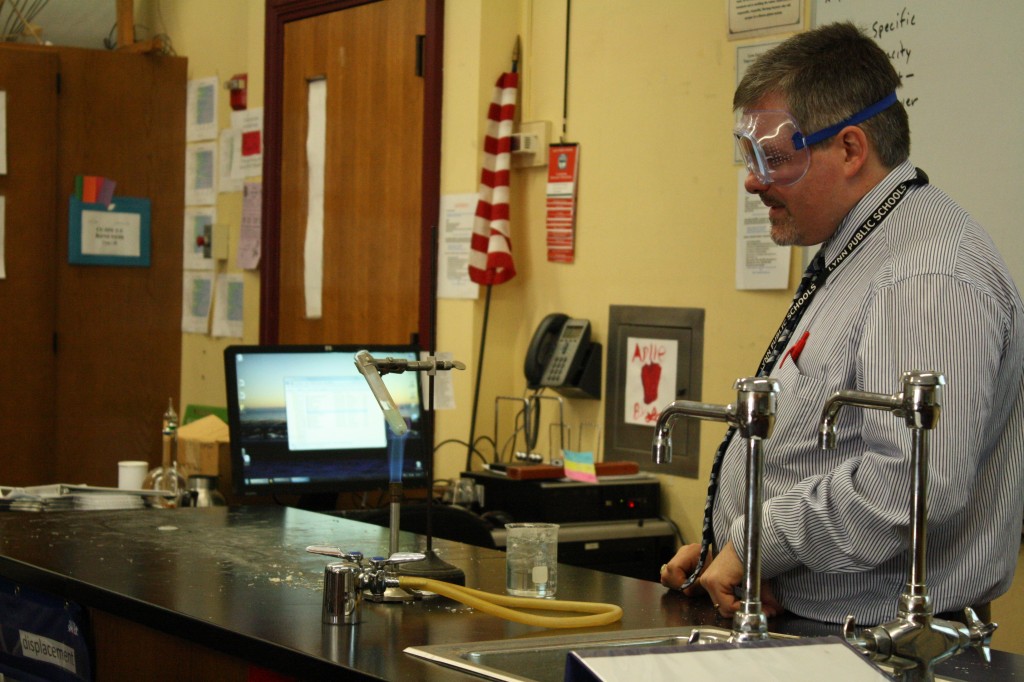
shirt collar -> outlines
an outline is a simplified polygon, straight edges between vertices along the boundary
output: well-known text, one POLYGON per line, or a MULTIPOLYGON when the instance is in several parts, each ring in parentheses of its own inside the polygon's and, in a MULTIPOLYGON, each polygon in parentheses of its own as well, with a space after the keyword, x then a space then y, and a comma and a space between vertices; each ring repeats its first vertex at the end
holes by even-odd
POLYGON ((841 222, 835 233, 821 245, 826 262, 830 262, 846 245, 855 232, 887 196, 900 184, 916 176, 916 167, 908 160, 897 166, 871 190, 863 196, 841 222))

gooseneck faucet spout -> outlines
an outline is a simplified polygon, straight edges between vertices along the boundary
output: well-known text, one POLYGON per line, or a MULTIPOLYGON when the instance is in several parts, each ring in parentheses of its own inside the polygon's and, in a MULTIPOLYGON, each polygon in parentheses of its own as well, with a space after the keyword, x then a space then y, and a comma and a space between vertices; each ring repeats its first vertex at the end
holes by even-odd
POLYGON ((652 455, 655 464, 666 464, 672 462, 672 430, 675 420, 681 416, 686 416, 715 421, 729 422, 731 414, 735 413, 735 406, 723 406, 684 400, 678 400, 671 403, 665 408, 661 412, 656 423, 652 455))
POLYGON ((902 392, 892 395, 847 391, 837 392, 825 402, 819 427, 819 444, 824 449, 836 448, 835 423, 840 406, 847 405, 889 411, 902 418, 912 431, 910 532, 911 536, 911 559, 907 586, 899 601, 897 620, 856 633, 854 616, 848 616, 843 628, 845 639, 875 660, 891 662, 898 679, 907 682, 929 682, 934 679, 934 665, 970 647, 978 648, 987 659, 990 640, 997 625, 983 623, 970 608, 965 610, 966 625, 934 618, 932 604, 926 585, 927 481, 930 431, 936 427, 940 416, 945 379, 940 373, 914 371, 902 375, 902 392))
POLYGON ((734 427, 748 442, 746 476, 747 495, 744 534, 744 594, 740 608, 733 617, 731 641, 741 642, 768 639, 767 620, 763 613, 760 594, 760 539, 763 496, 762 441, 770 436, 773 429, 777 395, 780 389, 777 380, 765 377, 749 377, 736 380, 734 387, 737 391, 737 403, 724 406, 681 400, 673 402, 663 410, 657 422, 652 454, 655 463, 671 462, 671 431, 673 422, 682 415, 708 420, 725 422, 734 427))

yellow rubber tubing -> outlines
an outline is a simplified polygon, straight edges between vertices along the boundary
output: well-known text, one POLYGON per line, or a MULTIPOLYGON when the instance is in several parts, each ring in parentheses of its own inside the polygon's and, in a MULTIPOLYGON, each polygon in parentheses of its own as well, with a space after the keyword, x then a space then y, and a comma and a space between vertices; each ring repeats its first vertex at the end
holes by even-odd
POLYGON ((443 595, 486 613, 514 622, 548 628, 574 628, 599 626, 614 623, 622 618, 622 609, 619 605, 596 602, 564 601, 500 595, 436 580, 411 576, 399 576, 399 586, 403 588, 428 591, 443 595), (585 613, 592 615, 576 616, 548 616, 524 612, 516 609, 585 613))

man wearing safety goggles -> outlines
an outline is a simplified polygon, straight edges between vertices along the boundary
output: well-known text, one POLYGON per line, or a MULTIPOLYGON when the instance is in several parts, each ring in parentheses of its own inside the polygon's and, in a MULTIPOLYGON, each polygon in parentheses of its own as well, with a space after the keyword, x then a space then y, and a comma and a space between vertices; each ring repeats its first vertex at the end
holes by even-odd
MULTIPOLYGON (((965 606, 977 607, 984 621, 989 601, 1008 591, 1016 565, 1024 509, 1024 305, 1003 260, 982 227, 910 162, 909 116, 895 94, 901 80, 882 50, 852 24, 831 24, 790 38, 752 63, 734 95, 734 106, 741 114, 733 134, 748 171, 744 187, 768 206, 773 241, 781 245, 821 246, 758 370, 781 384, 773 435, 764 442, 761 548, 764 611, 770 616, 785 611, 836 624, 852 613, 861 626, 893 620, 907 579, 911 437, 905 423, 885 411, 851 409, 837 421, 837 451, 818 449, 818 423, 825 401, 837 391, 853 390, 890 395, 899 391, 903 371, 941 371, 946 379, 941 421, 931 433, 928 499, 928 590, 935 613, 955 620, 965 606)), ((661 583, 689 594, 705 589, 724 616, 738 611, 742 574, 746 448, 740 437, 727 438, 713 463, 708 543, 718 550, 714 556, 696 544, 684 546, 661 570, 661 583)))

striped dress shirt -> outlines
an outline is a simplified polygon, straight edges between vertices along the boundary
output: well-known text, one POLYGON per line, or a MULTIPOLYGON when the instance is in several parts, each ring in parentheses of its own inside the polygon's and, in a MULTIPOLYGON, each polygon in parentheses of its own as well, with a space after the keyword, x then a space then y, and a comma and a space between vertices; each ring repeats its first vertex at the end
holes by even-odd
MULTIPOLYGON (((837 420, 837 450, 823 451, 817 445, 818 422, 826 399, 836 391, 849 389, 889 395, 901 391, 901 373, 913 370, 940 371, 946 379, 941 416, 930 437, 926 579, 935 613, 991 600, 1009 589, 1020 547, 1024 495, 1024 307, 1010 274, 986 232, 941 190, 929 185, 916 187, 865 241, 833 271, 790 338, 795 340, 809 332, 797 362, 788 358, 771 372, 781 385, 773 434, 764 444, 764 500, 761 545, 763 578, 771 580, 774 593, 788 612, 836 624, 852 613, 862 625, 894 619, 909 573, 910 468, 911 432, 903 420, 888 412, 844 406, 837 420)), ((718 546, 729 540, 743 557, 745 450, 743 439, 735 437, 725 456, 713 520, 718 546)), ((860 225, 899 183, 916 173, 909 162, 896 168, 858 203, 823 247, 826 263, 839 253, 860 225)))

